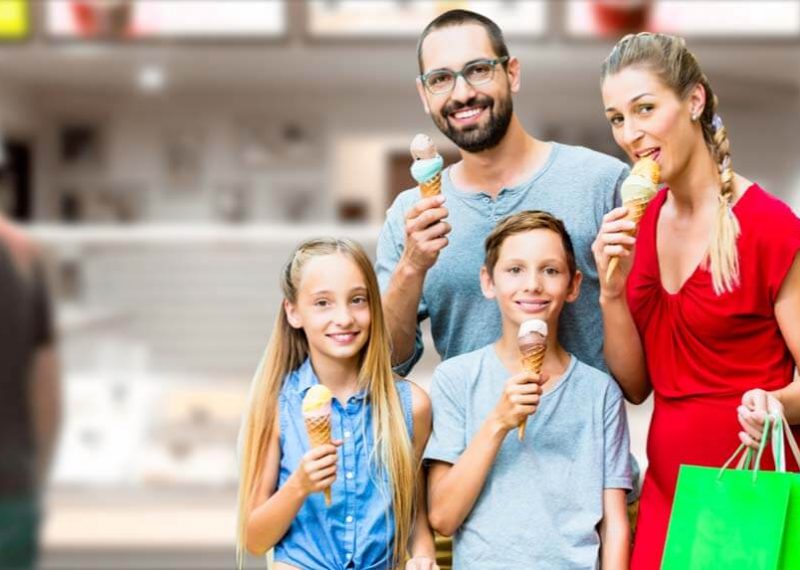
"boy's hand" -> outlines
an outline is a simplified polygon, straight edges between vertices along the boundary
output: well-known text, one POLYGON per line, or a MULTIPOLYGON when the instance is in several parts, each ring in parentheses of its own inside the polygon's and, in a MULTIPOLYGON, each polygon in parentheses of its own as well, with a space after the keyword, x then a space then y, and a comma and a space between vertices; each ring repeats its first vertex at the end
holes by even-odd
POLYGON ((536 411, 542 392, 541 386, 543 379, 541 375, 525 371, 511 377, 506 383, 503 393, 494 410, 494 419, 505 432, 518 427, 520 422, 536 411))
POLYGON ((338 457, 336 448, 342 444, 342 440, 332 440, 331 444, 325 444, 311 449, 304 455, 299 466, 293 474, 294 484, 305 497, 315 492, 321 492, 332 485, 336 478, 337 461, 338 457))

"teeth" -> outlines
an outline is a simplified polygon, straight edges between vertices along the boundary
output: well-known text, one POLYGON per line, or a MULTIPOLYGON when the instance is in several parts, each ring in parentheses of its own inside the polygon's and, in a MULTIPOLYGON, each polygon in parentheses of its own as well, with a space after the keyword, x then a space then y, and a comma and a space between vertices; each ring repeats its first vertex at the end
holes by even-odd
POLYGON ((454 116, 458 119, 467 119, 476 116, 481 112, 481 108, 471 109, 457 112, 454 116))

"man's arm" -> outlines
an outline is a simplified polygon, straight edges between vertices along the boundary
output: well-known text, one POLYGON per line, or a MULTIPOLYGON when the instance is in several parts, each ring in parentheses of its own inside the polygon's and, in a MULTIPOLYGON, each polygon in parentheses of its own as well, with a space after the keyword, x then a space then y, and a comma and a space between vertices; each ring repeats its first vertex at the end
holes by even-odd
POLYGON ((61 422, 61 403, 60 368, 58 363, 57 350, 55 344, 51 344, 38 349, 34 357, 29 394, 37 453, 37 477, 40 484, 45 484, 53 456, 61 422))
MULTIPOLYGON (((391 219, 387 219, 379 241, 376 267, 383 292, 383 305, 393 345, 392 360, 394 365, 405 363, 419 354, 417 343, 418 316, 425 277, 428 270, 436 261, 440 251, 448 244, 447 235, 451 228, 443 219, 449 214, 443 206, 444 199, 442 195, 420 200, 404 216, 402 229, 391 219), (398 243, 401 234, 404 243, 398 243)), ((402 376, 408 371, 403 369, 402 376)), ((408 367, 413 366, 413 360, 408 367)))

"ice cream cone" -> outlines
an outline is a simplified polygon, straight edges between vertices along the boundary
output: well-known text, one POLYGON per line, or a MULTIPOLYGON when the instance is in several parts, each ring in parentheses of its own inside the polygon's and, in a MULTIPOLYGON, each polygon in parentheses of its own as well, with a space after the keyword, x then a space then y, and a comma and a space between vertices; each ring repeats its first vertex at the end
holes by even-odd
MULTIPOLYGON (((521 363, 524 370, 537 374, 541 373, 542 368, 547 346, 546 341, 548 329, 546 322, 539 319, 531 319, 522 323, 519 330, 518 339, 518 344, 521 355, 521 363)), ((525 430, 527 422, 527 418, 519 423, 518 428, 518 437, 521 442, 524 438, 525 430)))
MULTIPOLYGON (((620 189, 624 206, 629 210, 625 219, 635 222, 635 228, 625 233, 631 236, 635 236, 638 230, 638 225, 649 203, 656 194, 660 176, 660 166, 653 160, 646 157, 634 163, 631 173, 623 183, 620 189)), ((609 282, 619 264, 619 257, 611 257, 605 276, 606 282, 609 282)))
MULTIPOLYGON (((316 447, 331 442, 331 415, 324 415, 315 417, 305 416, 305 427, 312 447, 316 447)), ((332 501, 331 491, 330 486, 324 490, 325 505, 330 506, 332 501)))
POLYGON ((420 188, 422 198, 432 197, 441 193, 441 172, 438 172, 433 178, 425 182, 419 184, 420 188))
MULTIPOLYGON (((324 385, 318 384, 310 388, 303 399, 302 408, 306 430, 312 447, 317 447, 331 442, 331 401, 334 395, 324 385)), ((329 487, 323 490, 326 506, 330 506, 332 501, 331 490, 329 487)))

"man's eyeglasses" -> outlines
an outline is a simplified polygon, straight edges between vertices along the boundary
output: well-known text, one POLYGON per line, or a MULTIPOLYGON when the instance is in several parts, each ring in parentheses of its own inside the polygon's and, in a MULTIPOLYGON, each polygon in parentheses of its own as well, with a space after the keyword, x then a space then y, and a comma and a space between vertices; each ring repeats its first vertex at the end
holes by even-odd
POLYGON ((476 86, 490 82, 493 78, 496 65, 505 63, 509 58, 509 56, 504 56, 500 58, 473 61, 464 66, 461 71, 456 72, 448 69, 442 69, 434 70, 420 76, 419 78, 427 90, 432 94, 440 95, 448 93, 454 89, 458 76, 462 76, 471 86, 476 86))

